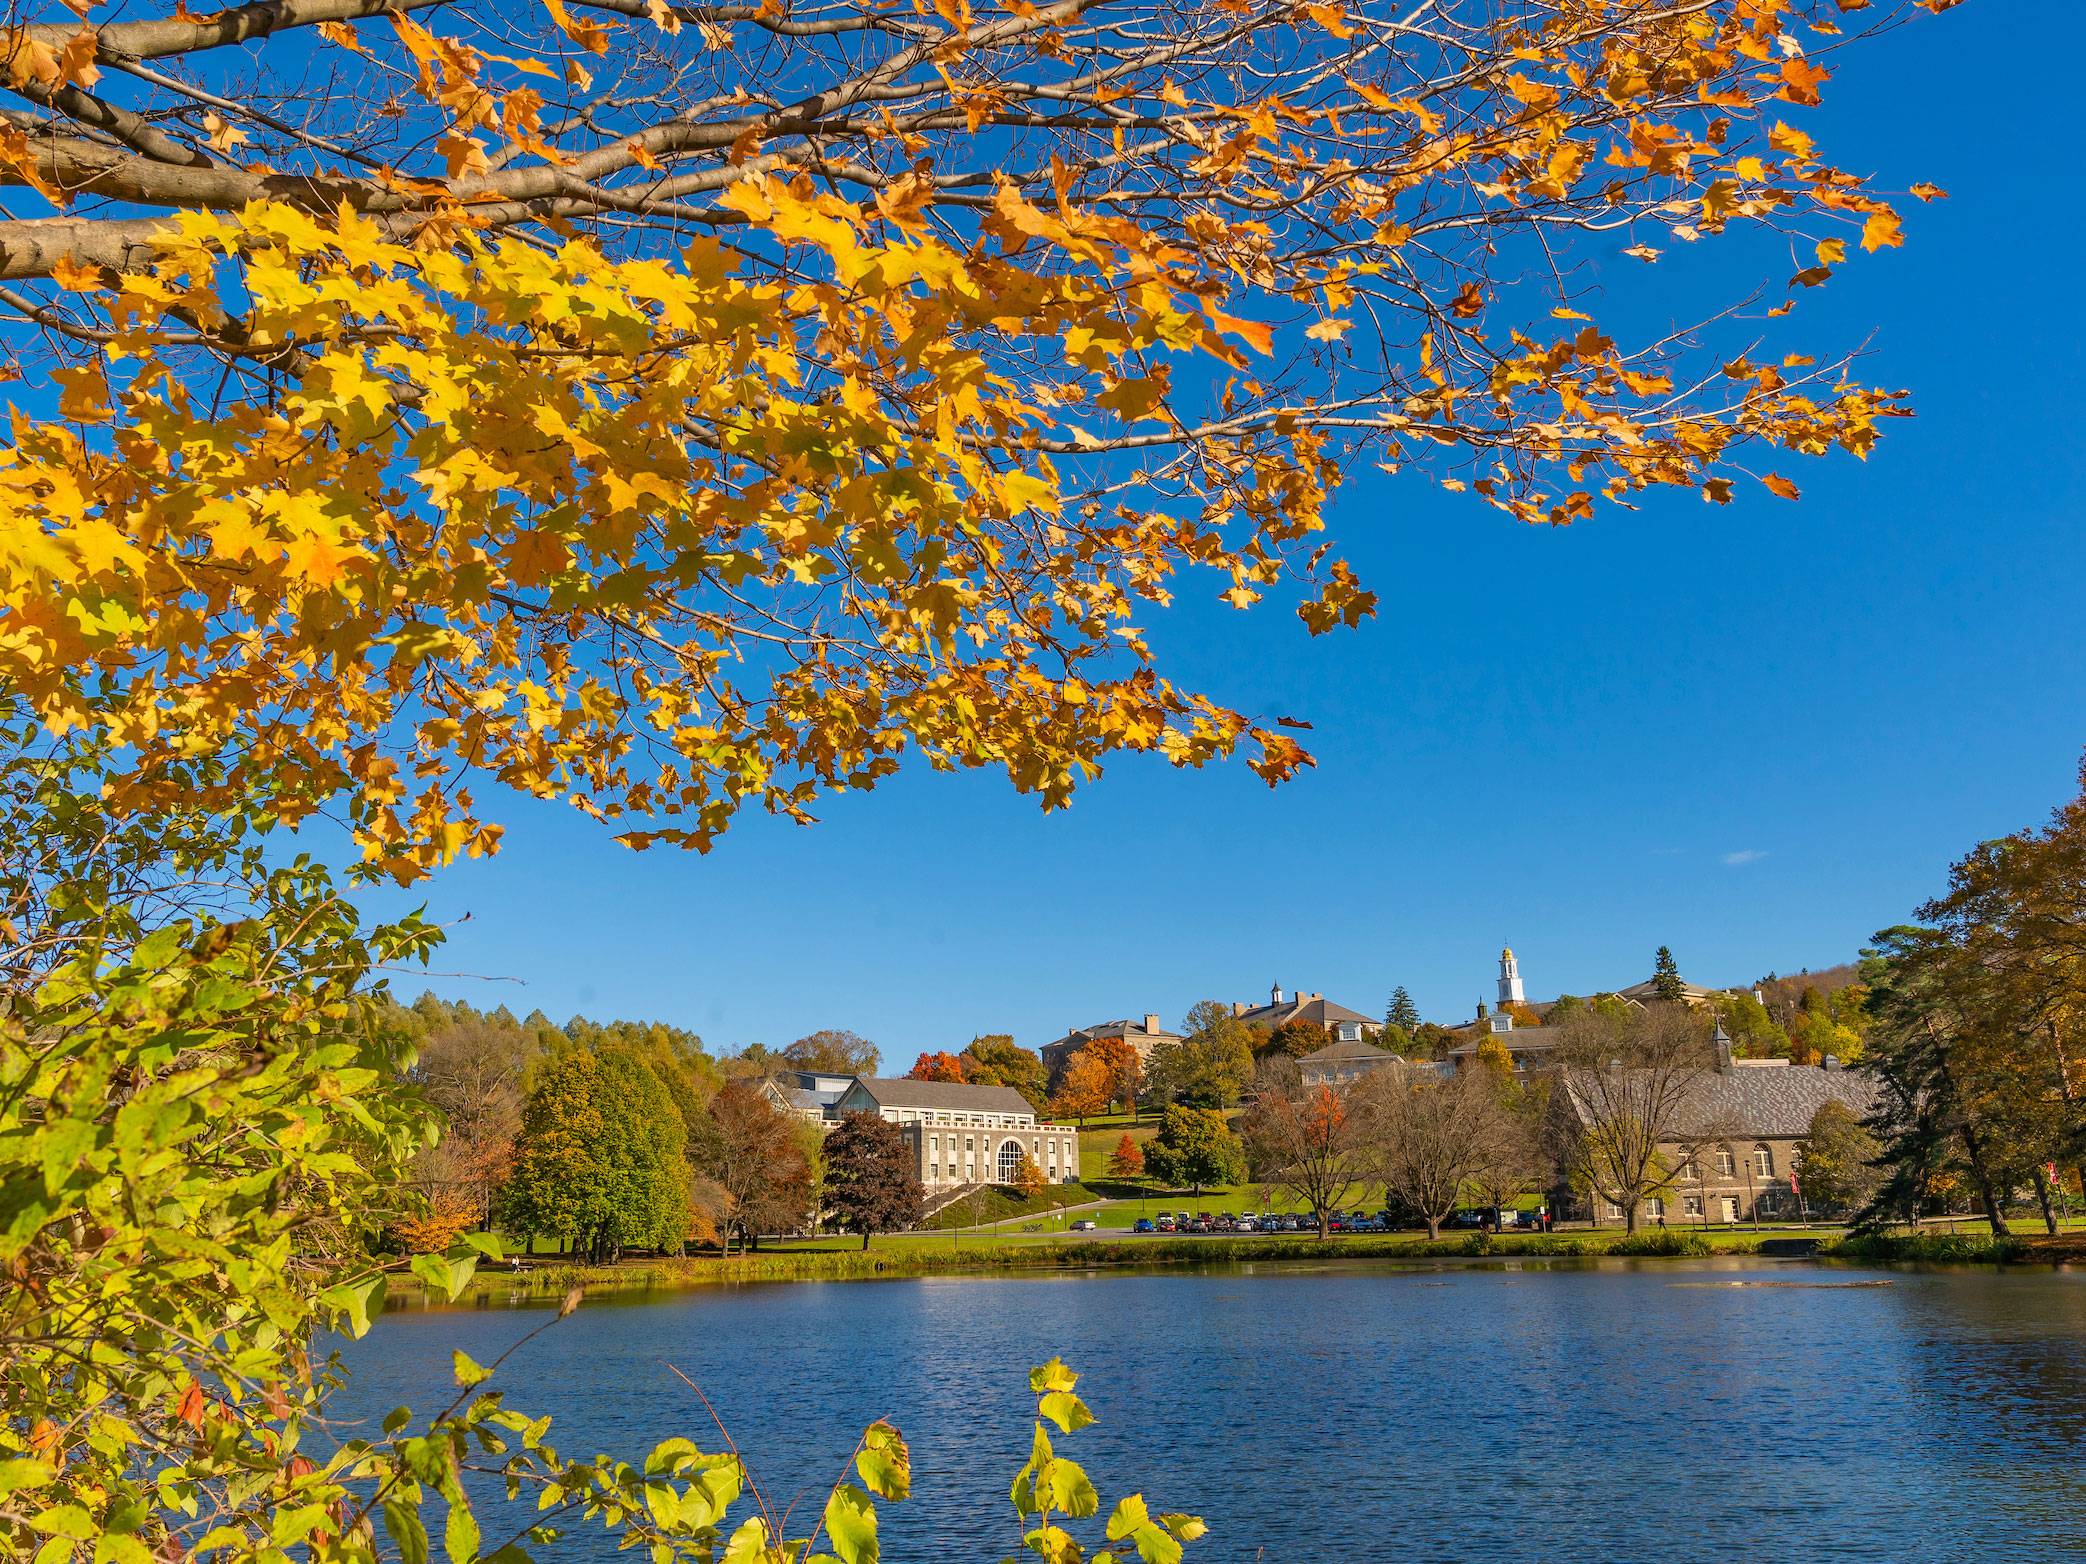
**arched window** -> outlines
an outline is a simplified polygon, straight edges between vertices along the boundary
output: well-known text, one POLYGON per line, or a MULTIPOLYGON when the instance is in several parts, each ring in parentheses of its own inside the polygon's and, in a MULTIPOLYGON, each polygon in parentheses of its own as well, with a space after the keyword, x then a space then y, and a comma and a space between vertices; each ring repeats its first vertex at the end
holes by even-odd
POLYGON ((1729 1177, 1735 1173, 1735 1165, 1732 1151, 1728 1147, 1718 1148, 1715 1154, 1715 1166, 1718 1176, 1729 1177))
POLYGON ((1753 1170, 1757 1176, 1765 1178, 1773 1176, 1774 1171, 1772 1150, 1764 1145, 1758 1145, 1753 1152, 1753 1170))
POLYGON ((1018 1178, 1023 1153, 1018 1141, 1009 1138, 1001 1147, 998 1154, 998 1181, 1003 1184, 1013 1184, 1018 1178))

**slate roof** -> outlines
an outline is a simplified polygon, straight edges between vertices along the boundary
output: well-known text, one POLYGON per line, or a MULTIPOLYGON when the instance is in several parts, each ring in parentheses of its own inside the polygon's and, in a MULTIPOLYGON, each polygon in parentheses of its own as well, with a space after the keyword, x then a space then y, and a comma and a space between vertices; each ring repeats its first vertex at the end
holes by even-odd
POLYGON ((1179 1035, 1163 1029, 1147 1030, 1141 1021, 1119 1019, 1074 1029, 1063 1037, 1043 1046, 1038 1053, 1047 1060, 1053 1055, 1074 1053, 1100 1037, 1121 1037, 1138 1048, 1141 1057, 1148 1055, 1151 1049, 1159 1044, 1181 1041, 1179 1035))
POLYGON ((989 1086, 893 1078, 864 1077, 854 1082, 881 1107, 960 1112, 1034 1115, 1033 1106, 1013 1087, 989 1086))
POLYGON ((1330 1064, 1355 1060, 1390 1062, 1397 1061, 1399 1056, 1363 1041, 1348 1040, 1335 1042, 1301 1057, 1298 1064, 1330 1064))
POLYGON ((1286 999, 1281 1004, 1267 1004, 1247 1010, 1236 1018, 1250 1025, 1275 1030, 1292 1021, 1300 1020, 1316 1024, 1330 1031, 1339 1023, 1357 1023, 1373 1028, 1380 1024, 1376 1019, 1318 996, 1306 1000, 1286 999))
POLYGON ((1448 1050, 1449 1057, 1474 1056, 1483 1040, 1489 1036, 1497 1036, 1511 1053, 1534 1053, 1547 1051, 1557 1046, 1561 1038, 1562 1028, 1545 1026, 1533 1027, 1516 1026, 1509 1031, 1497 1033, 1483 1032, 1456 1045, 1448 1050))
MULTIPOLYGON (((1675 1114, 1674 1135, 1682 1138, 1722 1130, 1735 1137, 1770 1138, 1801 1138, 1807 1135, 1815 1112, 1828 1101, 1838 1101, 1860 1116, 1871 1112, 1880 1089, 1867 1072, 1807 1066, 1735 1063, 1729 1070, 1707 1072, 1694 1083, 1675 1114)), ((1576 1102, 1569 1090, 1563 1097, 1576 1102)))

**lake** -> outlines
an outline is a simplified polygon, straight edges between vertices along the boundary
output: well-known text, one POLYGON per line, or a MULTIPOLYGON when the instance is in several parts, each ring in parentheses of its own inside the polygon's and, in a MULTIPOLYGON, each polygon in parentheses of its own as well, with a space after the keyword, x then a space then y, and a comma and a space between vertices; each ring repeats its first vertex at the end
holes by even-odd
MULTIPOLYGON (((885 1557, 922 1564, 1000 1559, 1019 1542, 1006 1487, 1027 1452, 1032 1411, 1024 1371, 1056 1352, 1085 1375, 1080 1388, 1100 1422, 1058 1443, 1092 1475, 1107 1507, 1126 1491, 1207 1518, 1212 1530, 1187 1559, 1296 1563, 1333 1560, 2047 1559, 2086 1551, 2086 1272, 1871 1269, 1737 1260, 1264 1265, 1210 1271, 956 1278, 718 1288, 588 1305, 538 1338, 499 1375, 514 1405, 556 1415, 552 1439, 565 1453, 634 1456, 676 1432, 711 1450, 721 1444, 695 1398, 663 1365, 672 1362, 703 1387, 770 1496, 813 1486, 812 1516, 864 1423, 887 1415, 913 1446, 915 1498, 883 1508, 885 1557)), ((347 1353, 356 1378, 335 1412, 356 1416, 447 1401, 452 1347, 488 1362, 545 1314, 501 1308, 390 1314, 347 1353)), ((555 1558, 607 1557, 601 1532, 570 1533, 555 1558)))

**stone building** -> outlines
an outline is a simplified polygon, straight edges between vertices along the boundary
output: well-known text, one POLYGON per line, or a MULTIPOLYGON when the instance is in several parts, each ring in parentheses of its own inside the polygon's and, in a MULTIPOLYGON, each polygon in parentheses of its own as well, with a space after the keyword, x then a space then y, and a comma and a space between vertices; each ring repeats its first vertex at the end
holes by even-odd
POLYGON ((1032 1106, 1014 1088, 857 1076, 836 1104, 835 1113, 871 1112, 899 1126, 914 1156, 919 1179, 929 1195, 975 1183, 1013 1184, 1024 1153, 1031 1156, 1049 1183, 1075 1182, 1079 1174, 1078 1136, 1071 1127, 1038 1123, 1032 1106))
POLYGON ((1073 1030, 1064 1037, 1041 1047, 1039 1054, 1054 1084, 1073 1056, 1094 1042, 1104 1038, 1118 1038, 1126 1042, 1137 1052, 1140 1062, 1148 1062, 1152 1050, 1160 1045, 1180 1042, 1181 1037, 1164 1028, 1158 1013, 1146 1013, 1141 1023, 1127 1019, 1104 1022, 1073 1030))
POLYGON ((1286 992, 1277 984, 1271 988, 1269 1003, 1257 1006, 1233 1003, 1233 1015, 1247 1024, 1271 1033, 1292 1022, 1304 1022, 1322 1027, 1336 1042, 1358 1042, 1380 1028, 1380 1022, 1349 1008, 1328 1000, 1319 992, 1286 992))
MULTIPOLYGON (((1645 1200, 1639 1225, 1792 1220, 1807 1211, 1800 1199, 1800 1182, 1791 1185, 1814 1114, 1825 1102, 1839 1102, 1860 1117, 1873 1110, 1878 1087, 1866 1073, 1848 1070, 1829 1059, 1823 1066, 1798 1066, 1779 1059, 1733 1059, 1727 1043, 1717 1048, 1716 1065, 1691 1083, 1661 1144, 1661 1159, 1669 1175, 1664 1188, 1645 1200)), ((1611 1202, 1570 1191, 1561 1184, 1552 1193, 1558 1212, 1599 1223, 1622 1222, 1626 1214, 1611 1202)), ((1564 1134, 1585 1129, 1584 1105, 1571 1086, 1571 1071, 1557 1073, 1550 1111, 1561 1118, 1564 1134)))
POLYGON ((1298 1059, 1298 1067, 1302 1083, 1306 1087, 1328 1086, 1342 1088, 1384 1066, 1404 1063, 1399 1055, 1363 1040, 1334 1042, 1298 1059))

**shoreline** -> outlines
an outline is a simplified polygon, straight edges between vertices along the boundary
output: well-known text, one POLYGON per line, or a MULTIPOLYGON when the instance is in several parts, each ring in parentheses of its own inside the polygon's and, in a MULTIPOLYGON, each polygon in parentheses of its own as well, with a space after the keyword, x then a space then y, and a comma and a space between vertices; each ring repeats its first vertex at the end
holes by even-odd
POLYGON ((990 1245, 945 1249, 928 1245, 771 1251, 731 1257, 637 1259, 604 1268, 564 1263, 538 1264, 518 1273, 481 1269, 454 1303, 432 1303, 404 1272, 392 1274, 389 1307, 404 1309, 518 1307, 554 1304, 576 1285, 594 1298, 788 1282, 900 1280, 924 1277, 1114 1270, 1225 1268, 1255 1261, 1291 1262, 1624 1259, 1646 1260, 1724 1257, 1901 1264, 2058 1265, 2086 1263, 2086 1237, 1993 1239, 1985 1234, 1828 1235, 1814 1242, 1782 1236, 1722 1235, 1722 1243, 1672 1229, 1634 1234, 1584 1232, 1429 1239, 1405 1236, 1283 1239, 1251 1235, 990 1245))

